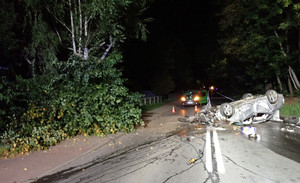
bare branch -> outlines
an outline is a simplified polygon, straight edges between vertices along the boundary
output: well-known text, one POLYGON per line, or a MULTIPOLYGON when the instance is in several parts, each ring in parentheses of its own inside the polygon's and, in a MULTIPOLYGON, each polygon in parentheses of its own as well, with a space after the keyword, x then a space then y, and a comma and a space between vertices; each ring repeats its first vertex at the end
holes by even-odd
POLYGON ((34 64, 35 60, 34 58, 33 61, 30 61, 26 56, 25 59, 30 65, 34 64))
POLYGON ((60 42, 62 42, 61 36, 60 35, 56 27, 55 26, 55 30, 60 42))
POLYGON ((101 48, 105 43, 106 42, 103 42, 97 46, 93 47, 88 50, 89 52, 97 48, 101 48))
POLYGON ((74 52, 73 48, 68 47, 67 49, 73 51, 75 56, 77 56, 83 58, 83 55, 76 52, 74 52))
MULTIPOLYGON (((287 56, 287 55, 284 50, 281 42, 279 44, 281 52, 286 58, 287 56)), ((276 30, 274 30, 274 32, 277 38, 279 38, 278 34, 276 30)))
POLYGON ((110 34, 110 43, 105 51, 100 59, 99 63, 105 58, 112 47, 113 47, 114 43, 112 40, 112 36, 110 34))

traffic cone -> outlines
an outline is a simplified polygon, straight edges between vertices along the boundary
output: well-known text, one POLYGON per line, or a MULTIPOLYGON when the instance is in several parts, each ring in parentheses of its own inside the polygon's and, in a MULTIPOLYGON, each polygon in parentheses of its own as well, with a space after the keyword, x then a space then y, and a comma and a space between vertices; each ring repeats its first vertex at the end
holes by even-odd
POLYGON ((173 105, 172 112, 173 113, 175 113, 175 107, 173 105))
POLYGON ((195 106, 195 112, 197 112, 198 111, 197 106, 196 104, 195 106))

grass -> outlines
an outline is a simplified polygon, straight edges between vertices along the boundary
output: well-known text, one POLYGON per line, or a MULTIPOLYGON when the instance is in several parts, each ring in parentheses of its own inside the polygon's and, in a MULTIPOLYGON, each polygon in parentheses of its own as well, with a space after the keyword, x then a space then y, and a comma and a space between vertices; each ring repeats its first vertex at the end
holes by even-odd
POLYGON ((280 110, 280 114, 285 117, 290 116, 298 116, 299 118, 300 114, 300 100, 297 101, 297 102, 290 104, 284 104, 281 108, 280 110))

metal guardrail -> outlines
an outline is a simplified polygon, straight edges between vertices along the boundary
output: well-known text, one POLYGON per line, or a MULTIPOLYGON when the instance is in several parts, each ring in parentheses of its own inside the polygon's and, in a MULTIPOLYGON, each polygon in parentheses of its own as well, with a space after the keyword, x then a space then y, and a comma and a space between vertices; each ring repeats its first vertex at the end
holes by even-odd
MULTIPOLYGON (((149 105, 157 103, 162 103, 163 97, 161 96, 156 96, 152 97, 143 97, 141 98, 144 104, 144 105, 148 105, 149 103, 149 105)), ((176 93, 174 94, 168 94, 167 99, 165 97, 164 100, 165 100, 172 101, 170 100, 175 100, 179 99, 180 95, 181 94, 176 93)))
POLYGON ((141 98, 144 104, 145 105, 149 104, 149 105, 157 103, 161 103, 162 101, 162 96, 156 96, 154 97, 145 97, 141 98))

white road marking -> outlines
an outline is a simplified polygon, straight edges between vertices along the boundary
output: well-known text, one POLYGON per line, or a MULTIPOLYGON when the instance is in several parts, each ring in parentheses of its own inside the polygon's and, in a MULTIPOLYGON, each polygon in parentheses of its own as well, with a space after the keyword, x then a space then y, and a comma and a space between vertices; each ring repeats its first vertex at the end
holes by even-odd
POLYGON ((223 159, 221 153, 221 151, 219 143, 218 136, 216 130, 217 129, 213 129, 213 138, 215 149, 216 158, 217 164, 217 169, 219 173, 223 174, 225 173, 225 169, 223 159))
POLYGON ((210 130, 207 130, 206 137, 206 147, 205 145, 206 151, 206 167, 207 171, 211 173, 213 171, 212 162, 211 144, 211 141, 210 130))

